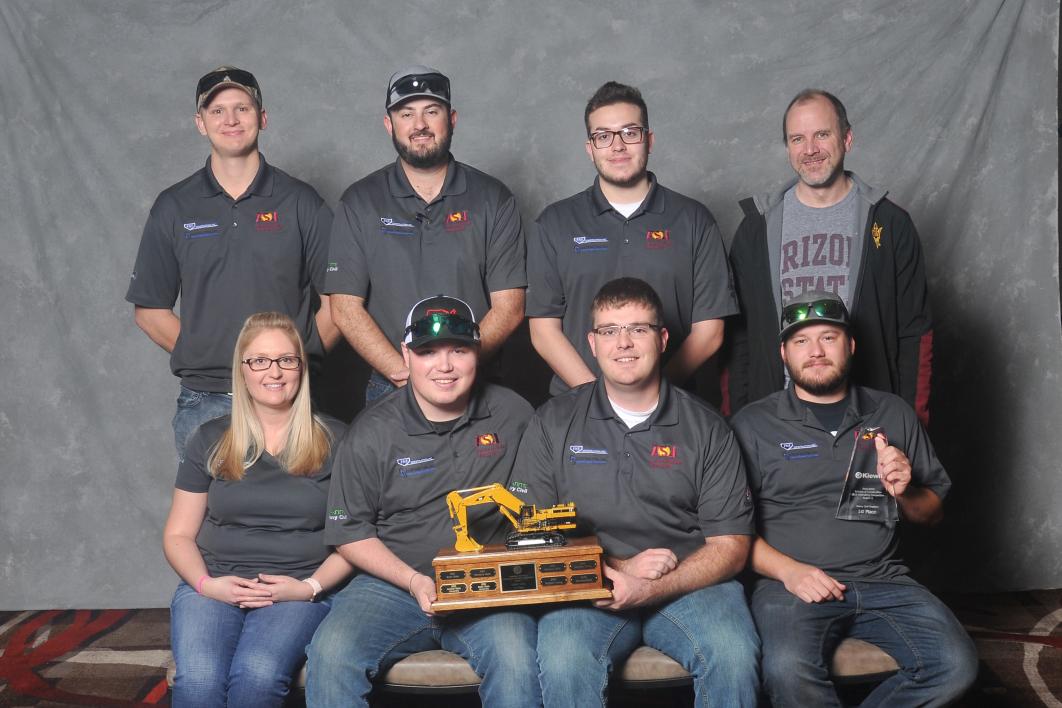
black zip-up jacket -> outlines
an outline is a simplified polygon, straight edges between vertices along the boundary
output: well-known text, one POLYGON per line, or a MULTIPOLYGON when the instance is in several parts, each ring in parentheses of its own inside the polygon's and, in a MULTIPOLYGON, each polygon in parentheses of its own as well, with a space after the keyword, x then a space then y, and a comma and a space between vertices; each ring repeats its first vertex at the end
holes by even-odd
MULTIPOLYGON (((918 234, 907 212, 885 198, 886 192, 868 186, 850 172, 866 223, 851 305, 851 330, 857 346, 850 379, 853 383, 897 394, 913 407, 924 425, 928 425, 932 350, 932 328, 922 250, 918 234)), ((786 189, 768 198, 747 198, 740 203, 745 215, 732 241, 729 257, 741 314, 727 320, 728 359, 723 378, 723 413, 730 416, 746 404, 783 388, 785 381, 778 340, 781 312, 780 285, 771 259, 772 243, 776 267, 781 236, 782 198, 786 189)))

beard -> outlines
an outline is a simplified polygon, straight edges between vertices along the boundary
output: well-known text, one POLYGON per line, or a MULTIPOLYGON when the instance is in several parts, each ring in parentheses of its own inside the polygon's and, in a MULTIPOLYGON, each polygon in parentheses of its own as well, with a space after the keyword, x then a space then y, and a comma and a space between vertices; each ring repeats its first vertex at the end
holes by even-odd
POLYGON ((813 396, 824 396, 844 392, 847 387, 849 374, 851 366, 851 356, 846 356, 839 366, 824 378, 814 379, 807 376, 803 369, 795 371, 786 362, 786 368, 793 383, 813 396))
POLYGON ((445 136, 433 147, 422 152, 413 152, 408 145, 400 143, 396 135, 392 132, 392 140, 395 150, 404 162, 417 169, 426 169, 436 167, 446 163, 449 159, 450 148, 452 139, 452 129, 448 127, 445 136))

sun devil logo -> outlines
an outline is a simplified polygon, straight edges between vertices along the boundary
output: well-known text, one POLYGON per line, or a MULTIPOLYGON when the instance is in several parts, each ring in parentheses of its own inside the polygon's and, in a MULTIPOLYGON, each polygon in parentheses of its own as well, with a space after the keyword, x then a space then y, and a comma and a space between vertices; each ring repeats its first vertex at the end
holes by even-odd
POLYGON ((269 212, 257 212, 255 219, 255 228, 259 231, 275 231, 281 228, 277 211, 269 212))
POLYGON ((677 447, 672 445, 654 445, 651 450, 651 456, 659 458, 674 458, 677 454, 677 447))
POLYGON ((649 230, 646 234, 646 248, 657 249, 670 247, 670 230, 649 230))
POLYGON ((476 434, 476 448, 477 456, 482 457, 495 457, 501 455, 505 452, 506 446, 501 442, 497 433, 490 433, 476 434))
POLYGON ((445 230, 453 232, 464 230, 469 225, 470 217, 468 211, 459 211, 448 214, 445 220, 445 230))
POLYGON ((494 445, 498 443, 498 436, 494 433, 479 434, 476 439, 476 445, 481 447, 494 445))
POLYGON ((650 451, 650 458, 649 463, 651 467, 658 468, 668 468, 677 465, 680 461, 677 456, 678 450, 677 446, 672 444, 666 444, 662 445, 653 445, 650 451))
POLYGON ((881 240, 883 233, 883 226, 875 222, 872 226, 872 238, 876 249, 880 249, 881 245, 881 240))

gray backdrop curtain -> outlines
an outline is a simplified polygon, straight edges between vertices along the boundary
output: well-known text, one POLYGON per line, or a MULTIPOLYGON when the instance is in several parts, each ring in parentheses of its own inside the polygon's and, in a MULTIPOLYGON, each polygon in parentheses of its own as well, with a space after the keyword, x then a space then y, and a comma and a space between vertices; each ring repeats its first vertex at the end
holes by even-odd
MULTIPOLYGON (((856 134, 848 165, 912 213, 925 247, 937 328, 932 436, 955 483, 944 526, 915 536, 919 575, 934 586, 975 591, 1062 586, 1062 474, 1062 356, 1060 352, 1056 98, 1058 3, 1049 1, 813 0, 538 2, 459 0, 385 3, 258 1, 153 3, 16 0, 0 3, 0 307, 6 332, 0 354, 0 609, 162 606, 177 582, 161 555, 160 538, 176 470, 170 424, 177 387, 164 354, 136 329, 124 293, 146 215, 156 193, 202 166, 208 149, 192 122, 196 78, 221 62, 256 72, 271 119, 261 147, 271 162, 314 185, 332 205, 346 185, 394 158, 381 122, 386 79, 399 65, 416 62, 437 66, 451 75, 459 120, 453 148, 458 158, 504 180, 516 194, 527 226, 545 204, 585 188, 594 175, 583 149, 582 110, 593 89, 610 78, 638 85, 646 95, 657 140, 650 164, 662 182, 709 205, 728 240, 739 223, 738 199, 779 185, 791 176, 781 139, 781 114, 793 94, 806 86, 825 86, 846 101, 856 134)), ((365 372, 347 351, 331 361, 328 399, 353 413, 365 372)), ((526 350, 526 334, 510 347, 509 358, 532 367, 544 387, 544 370, 526 350)))

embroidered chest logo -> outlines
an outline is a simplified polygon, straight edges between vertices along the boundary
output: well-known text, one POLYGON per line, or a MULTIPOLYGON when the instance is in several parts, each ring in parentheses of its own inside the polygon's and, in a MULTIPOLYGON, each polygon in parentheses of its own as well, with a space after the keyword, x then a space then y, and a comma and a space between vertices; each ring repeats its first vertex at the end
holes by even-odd
POLYGON ((651 249, 659 249, 668 248, 671 246, 669 230, 649 230, 646 234, 646 248, 651 249))
POLYGON ((413 236, 416 232, 416 227, 413 223, 406 222, 388 217, 380 217, 380 231, 385 234, 397 236, 413 236))
POLYGON ((574 464, 607 464, 608 451, 604 449, 589 448, 578 444, 569 445, 569 461, 574 464))
POLYGON ((215 237, 220 234, 220 227, 218 223, 214 222, 198 223, 200 222, 192 221, 181 224, 185 230, 184 239, 193 239, 215 237))
POLYGON ((659 444, 651 446, 649 457, 649 466, 653 468, 666 469, 681 464, 681 461, 678 456, 678 446, 673 444, 659 444))
POLYGON ((883 226, 875 222, 872 226, 871 230, 872 234, 872 238, 876 249, 880 249, 881 245, 881 241, 883 233, 883 226))
POLYGON ((496 457, 504 454, 506 448, 505 444, 501 442, 497 433, 484 433, 482 434, 477 434, 475 442, 477 456, 482 457, 496 457))
POLYGON ((817 450, 818 446, 816 443, 806 443, 802 444, 791 442, 781 442, 779 445, 783 452, 783 458, 788 461, 803 459, 818 458, 819 454, 817 450))
POLYGON ((446 216, 444 228, 447 232, 459 232, 465 230, 468 226, 470 221, 469 211, 455 211, 446 216))
POLYGON ((607 251, 609 241, 607 237, 573 236, 574 253, 583 253, 603 251, 607 251))
POLYGON ((404 477, 414 477, 430 473, 435 471, 435 461, 431 456, 422 458, 402 457, 394 460, 399 467, 399 476, 404 477))
POLYGON ((255 219, 255 229, 258 231, 277 231, 282 228, 277 210, 268 212, 257 212, 255 219))

